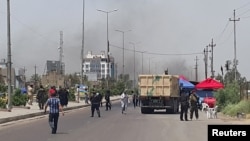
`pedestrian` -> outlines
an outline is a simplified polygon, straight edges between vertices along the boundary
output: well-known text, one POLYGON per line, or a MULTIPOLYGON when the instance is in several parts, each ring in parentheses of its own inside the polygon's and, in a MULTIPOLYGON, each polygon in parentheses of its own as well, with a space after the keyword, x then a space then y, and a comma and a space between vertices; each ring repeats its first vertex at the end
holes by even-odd
POLYGON ((106 105, 106 111, 111 110, 111 106, 113 105, 111 105, 110 96, 110 90, 107 90, 105 95, 106 105))
POLYGON ((63 117, 64 115, 63 108, 60 102, 60 99, 56 97, 56 93, 54 92, 55 93, 51 93, 50 97, 47 101, 45 105, 45 108, 44 113, 46 113, 47 107, 51 108, 49 110, 49 124, 52 130, 51 134, 55 134, 57 133, 58 121, 59 117, 59 113, 61 110, 63 117))
POLYGON ((40 85, 40 87, 37 94, 36 98, 38 103, 39 109, 42 110, 44 109, 44 105, 47 99, 46 91, 45 90, 43 86, 44 85, 40 85))
POLYGON ((121 94, 121 102, 122 114, 126 114, 126 112, 125 112, 127 108, 129 101, 128 95, 127 95, 125 91, 121 94))
POLYGON ((89 102, 89 99, 88 92, 86 90, 84 94, 85 94, 85 104, 89 104, 88 100, 89 102))
POLYGON ((141 103, 140 96, 138 94, 138 105, 140 108, 141 103))
POLYGON ((50 90, 49 88, 48 97, 50 98, 52 94, 53 94, 57 95, 57 91, 55 86, 51 86, 50 90))
POLYGON ((195 113, 196 121, 199 117, 198 110, 198 98, 194 90, 192 91, 191 92, 191 93, 189 97, 190 111, 190 120, 194 119, 193 118, 193 114, 195 113))
POLYGON ((182 92, 179 100, 180 102, 181 109, 180 114, 180 120, 183 121, 184 121, 183 116, 184 114, 185 121, 188 121, 188 105, 189 107, 188 95, 186 93, 182 92))
POLYGON ((80 101, 80 86, 77 86, 75 96, 75 101, 79 103, 80 101))
POLYGON ((63 106, 61 107, 67 107, 68 103, 68 99, 69 95, 68 91, 64 88, 60 87, 58 93, 61 105, 63 106))
POLYGON ((97 112, 99 118, 100 116, 100 109, 99 111, 100 103, 100 98, 99 93, 93 92, 92 96, 90 97, 91 105, 91 117, 95 117, 94 116, 95 109, 97 112))
POLYGON ((101 104, 103 104, 102 99, 103 101, 103 94, 102 93, 98 93, 100 100, 100 107, 104 106, 101 104))
POLYGON ((135 109, 137 105, 138 100, 137 102, 137 97, 135 93, 133 91, 131 92, 132 94, 132 99, 134 107, 135 109))
POLYGON ((29 85, 28 86, 28 94, 27 92, 28 96, 28 104, 31 105, 33 104, 33 100, 34 92, 33 85, 31 84, 29 85))

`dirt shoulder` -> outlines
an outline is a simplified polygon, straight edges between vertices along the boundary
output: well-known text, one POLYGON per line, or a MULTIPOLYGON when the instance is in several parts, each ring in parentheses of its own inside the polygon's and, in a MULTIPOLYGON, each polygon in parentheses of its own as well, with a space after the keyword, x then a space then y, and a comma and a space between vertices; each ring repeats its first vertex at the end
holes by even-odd
POLYGON ((226 115, 225 115, 222 113, 218 113, 218 118, 225 122, 227 122, 231 124, 250 124, 250 116, 248 113, 245 118, 241 118, 233 117, 226 115))

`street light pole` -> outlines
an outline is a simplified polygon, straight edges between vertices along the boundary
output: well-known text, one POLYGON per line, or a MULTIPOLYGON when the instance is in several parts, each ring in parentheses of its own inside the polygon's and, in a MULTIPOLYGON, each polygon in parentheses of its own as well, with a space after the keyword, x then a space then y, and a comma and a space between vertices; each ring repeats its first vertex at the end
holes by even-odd
POLYGON ((11 66, 12 68, 11 64, 12 66, 11 57, 11 40, 10 35, 11 37, 10 32, 10 0, 7 0, 7 30, 8 46, 7 51, 8 49, 7 68, 7 73, 8 89, 8 111, 11 111, 12 107, 12 96, 11 98, 12 92, 12 88, 11 84, 12 86, 11 75, 11 66))
POLYGON ((133 45, 134 53, 134 78, 133 83, 134 89, 135 87, 135 43, 131 42, 129 43, 133 45))
POLYGON ((124 47, 125 49, 124 44, 124 36, 125 32, 128 32, 132 30, 123 31, 121 30, 115 30, 122 33, 123 37, 123 64, 122 77, 124 77, 124 66, 125 68, 124 61, 124 47))
POLYGON ((84 15, 85 11, 84 13, 85 9, 84 11, 85 7, 85 0, 83 0, 83 17, 82 21, 83 19, 82 28, 82 41, 81 56, 81 84, 83 84, 83 72, 84 74, 83 70, 84 64, 83 66, 84 60, 83 62, 84 54, 84 17, 85 13, 84 15))
POLYGON ((107 71, 108 75, 107 76, 107 89, 109 87, 108 80, 109 82, 110 70, 109 60, 110 62, 109 54, 110 56, 109 47, 109 38, 108 34, 109 36, 108 31, 108 14, 112 12, 118 11, 118 9, 117 9, 110 11, 106 11, 98 9, 96 10, 107 14, 107 69, 108 67, 107 71))
POLYGON ((129 43, 132 44, 134 48, 134 89, 135 87, 135 80, 136 82, 135 77, 135 45, 141 43, 139 42, 135 43, 131 42, 129 43))

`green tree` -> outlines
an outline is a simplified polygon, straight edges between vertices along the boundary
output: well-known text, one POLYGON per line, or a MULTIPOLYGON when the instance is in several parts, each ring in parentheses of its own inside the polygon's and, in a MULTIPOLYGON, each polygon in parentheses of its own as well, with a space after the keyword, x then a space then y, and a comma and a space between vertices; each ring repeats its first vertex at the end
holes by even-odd
POLYGON ((239 90, 240 87, 238 83, 234 82, 235 83, 230 83, 226 85, 224 89, 222 89, 218 90, 215 94, 215 99, 216 97, 217 104, 220 108, 221 109, 222 109, 228 105, 229 104, 238 104, 236 103, 240 102, 240 90, 239 92, 240 88, 239 90))
POLYGON ((41 82, 41 76, 37 74, 33 74, 30 79, 31 82, 41 82))
POLYGON ((227 71, 224 77, 224 84, 227 84, 234 83, 234 81, 238 82, 240 84, 244 83, 245 81, 246 83, 246 78, 245 77, 241 77, 241 75, 237 70, 236 75, 236 80, 235 77, 235 69, 234 68, 232 69, 227 71))
POLYGON ((66 75, 66 79, 68 79, 65 81, 70 81, 71 83, 71 85, 80 84, 80 78, 78 74, 76 73, 72 74, 70 74, 66 75))

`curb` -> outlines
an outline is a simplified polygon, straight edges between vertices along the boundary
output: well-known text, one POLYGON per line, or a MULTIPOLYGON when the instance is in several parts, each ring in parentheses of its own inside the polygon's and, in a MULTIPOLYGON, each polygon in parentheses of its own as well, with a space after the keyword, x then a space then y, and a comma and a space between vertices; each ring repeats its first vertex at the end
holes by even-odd
MULTIPOLYGON (((44 112, 35 112, 37 113, 25 114, 27 115, 22 115, 11 117, 0 119, 0 124, 1 124, 14 121, 23 119, 30 118, 38 116, 47 115, 48 113, 48 111, 45 115, 44 112)), ((78 109, 91 106, 91 104, 86 104, 88 105, 82 105, 70 107, 66 107, 65 106, 64 111, 75 110, 73 109, 78 109)), ((118 98, 116 99, 110 100, 112 101, 116 101, 120 99, 118 98)), ((102 102, 105 103, 107 102, 102 102)))

